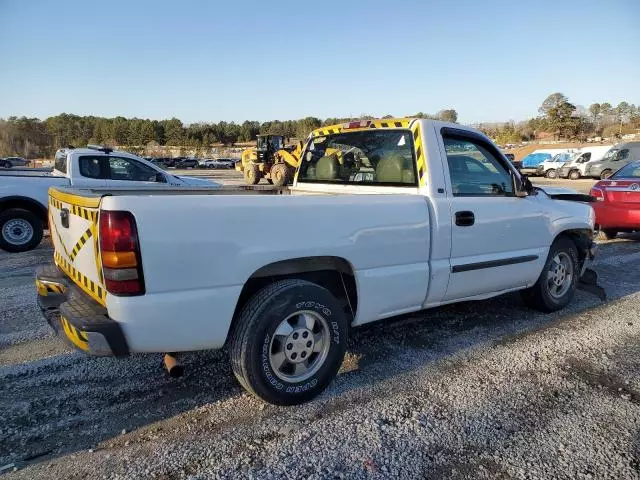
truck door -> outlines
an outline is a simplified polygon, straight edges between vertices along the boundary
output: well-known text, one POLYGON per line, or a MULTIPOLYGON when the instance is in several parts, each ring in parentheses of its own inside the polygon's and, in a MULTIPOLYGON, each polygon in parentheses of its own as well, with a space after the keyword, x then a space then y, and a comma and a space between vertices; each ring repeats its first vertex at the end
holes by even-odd
POLYGON ((444 153, 448 170, 445 180, 448 184, 452 222, 451 274, 444 301, 483 295, 526 286, 534 282, 546 260, 547 250, 552 240, 545 216, 536 196, 520 198, 515 196, 511 171, 495 146, 480 135, 472 132, 444 127, 441 132, 440 147, 444 153))

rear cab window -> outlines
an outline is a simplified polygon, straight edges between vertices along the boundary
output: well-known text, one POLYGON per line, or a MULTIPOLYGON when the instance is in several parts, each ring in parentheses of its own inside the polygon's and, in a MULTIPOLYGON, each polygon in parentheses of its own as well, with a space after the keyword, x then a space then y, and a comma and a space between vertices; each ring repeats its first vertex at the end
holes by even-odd
POLYGON ((361 185, 415 187, 418 185, 413 140, 410 130, 399 129, 387 130, 370 129, 312 137, 305 150, 298 174, 298 183, 357 184, 361 185))
POLYGON ((55 155, 54 168, 58 171, 65 174, 67 173, 67 153, 64 151, 58 151, 55 155))

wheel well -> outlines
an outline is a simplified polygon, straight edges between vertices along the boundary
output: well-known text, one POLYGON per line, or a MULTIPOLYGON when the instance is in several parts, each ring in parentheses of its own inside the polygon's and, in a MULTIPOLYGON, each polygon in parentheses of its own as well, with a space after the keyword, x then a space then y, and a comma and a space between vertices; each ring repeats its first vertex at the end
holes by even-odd
POLYGON ((243 287, 234 312, 234 323, 247 301, 256 293, 267 285, 279 280, 293 278, 306 280, 322 286, 331 292, 342 305, 345 312, 350 318, 354 318, 357 310, 357 292, 354 271, 350 263, 339 257, 322 256, 324 257, 306 257, 277 262, 262 267, 252 274, 243 287))
POLYGON ((48 222, 47 209, 40 203, 32 199, 25 197, 8 197, 0 201, 0 211, 3 211, 15 208, 31 211, 33 213, 42 221, 45 228, 48 222))
POLYGON ((593 239, 593 232, 589 229, 572 229, 561 232, 557 235, 555 241, 559 238, 564 237, 568 238, 574 242, 578 250, 579 259, 581 263, 587 258, 593 239))

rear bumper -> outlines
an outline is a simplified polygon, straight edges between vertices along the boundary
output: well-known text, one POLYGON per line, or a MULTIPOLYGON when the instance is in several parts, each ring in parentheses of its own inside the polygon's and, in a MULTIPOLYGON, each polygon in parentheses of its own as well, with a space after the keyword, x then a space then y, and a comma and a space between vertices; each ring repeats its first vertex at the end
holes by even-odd
POLYGON ((52 264, 37 268, 35 281, 37 292, 38 304, 45 318, 58 335, 62 337, 74 347, 91 355, 106 356, 124 356, 129 354, 129 348, 124 334, 119 324, 108 317, 106 309, 74 285, 53 263, 52 264))
POLYGON ((602 228, 614 228, 636 230, 640 230, 640 208, 617 207, 605 201, 606 202, 596 202, 592 204, 596 217, 596 223, 602 228))
POLYGON ((519 171, 521 172, 519 173, 530 175, 536 175, 538 172, 537 167, 520 167, 519 171))

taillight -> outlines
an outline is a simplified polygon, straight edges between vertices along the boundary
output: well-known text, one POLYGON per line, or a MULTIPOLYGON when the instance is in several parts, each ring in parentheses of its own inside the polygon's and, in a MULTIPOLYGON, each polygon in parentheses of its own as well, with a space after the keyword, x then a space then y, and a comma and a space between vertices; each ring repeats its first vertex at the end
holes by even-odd
POLYGON ((135 219, 131 213, 126 211, 101 211, 100 216, 100 247, 105 286, 110 294, 127 296, 140 295, 145 294, 139 245, 135 219))
POLYGON ((604 193, 602 189, 594 187, 592 187, 590 191, 590 195, 594 197, 597 201, 604 201, 604 193))

